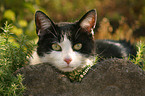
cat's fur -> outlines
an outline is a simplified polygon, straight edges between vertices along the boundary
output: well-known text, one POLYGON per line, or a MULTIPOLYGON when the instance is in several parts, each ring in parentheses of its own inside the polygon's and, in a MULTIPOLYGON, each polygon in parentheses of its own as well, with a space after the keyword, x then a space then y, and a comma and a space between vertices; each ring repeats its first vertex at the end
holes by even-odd
POLYGON ((94 34, 93 30, 95 27, 97 16, 96 12, 95 10, 91 10, 85 14, 80 20, 73 23, 65 22, 58 23, 54 23, 49 17, 42 12, 41 11, 37 11, 35 15, 36 31, 39 37, 38 46, 36 52, 34 52, 33 56, 34 57, 30 59, 30 64, 32 65, 36 64, 43 63, 43 62, 51 64, 61 71, 66 72, 70 72, 76 69, 78 69, 82 68, 87 65, 92 65, 95 57, 97 55, 102 58, 109 58, 114 57, 121 58, 125 58, 129 56, 129 54, 133 55, 137 54, 134 48, 128 43, 124 41, 101 40, 94 40, 94 34), (77 50, 73 47, 78 44, 82 45, 81 49, 77 50), (52 46, 55 44, 59 45, 59 50, 54 50, 52 46))

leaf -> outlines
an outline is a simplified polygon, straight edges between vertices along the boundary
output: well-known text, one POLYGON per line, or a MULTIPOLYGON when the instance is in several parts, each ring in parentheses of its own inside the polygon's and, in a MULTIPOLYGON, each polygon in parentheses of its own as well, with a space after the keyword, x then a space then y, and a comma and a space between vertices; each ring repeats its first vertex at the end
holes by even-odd
POLYGON ((11 10, 6 10, 4 13, 4 18, 14 21, 15 21, 15 13, 11 10))

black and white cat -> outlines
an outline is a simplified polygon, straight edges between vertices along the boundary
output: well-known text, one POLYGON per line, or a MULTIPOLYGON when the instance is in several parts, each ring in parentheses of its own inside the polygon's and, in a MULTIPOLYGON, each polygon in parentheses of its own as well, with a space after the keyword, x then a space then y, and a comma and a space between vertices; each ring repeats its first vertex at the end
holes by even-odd
POLYGON ((51 64, 61 71, 66 72, 70 72, 76 69, 79 69, 84 67, 87 65, 93 65, 93 62, 96 55, 103 58, 112 58, 110 57, 124 58, 128 57, 130 53, 130 55, 135 55, 136 51, 133 46, 132 46, 128 43, 124 41, 120 41, 102 40, 94 40, 94 34, 93 30, 95 27, 97 16, 96 12, 95 10, 91 10, 85 14, 80 20, 73 23, 67 22, 54 23, 47 15, 40 11, 37 11, 35 15, 36 31, 39 37, 38 45, 37 50, 33 55, 33 58, 30 59, 30 64, 33 65, 41 63, 47 63, 51 64))

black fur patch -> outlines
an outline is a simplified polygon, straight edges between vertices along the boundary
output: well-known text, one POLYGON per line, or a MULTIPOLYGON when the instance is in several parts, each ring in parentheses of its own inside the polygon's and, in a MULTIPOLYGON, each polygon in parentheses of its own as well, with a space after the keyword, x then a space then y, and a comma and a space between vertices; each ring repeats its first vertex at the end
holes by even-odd
POLYGON ((118 58, 123 58, 131 56, 130 57, 132 58, 136 56, 136 49, 132 44, 131 46, 130 42, 126 42, 125 40, 120 40, 116 41, 112 40, 96 40, 95 42, 96 52, 101 59, 110 58, 115 58, 113 57, 118 58))
MULTIPOLYGON (((79 21, 72 23, 67 22, 55 23, 46 15, 42 12, 41 11, 37 11, 35 15, 36 29, 36 31, 39 37, 37 52, 39 56, 43 56, 45 52, 46 53, 48 54, 52 51, 52 47, 51 47, 53 43, 59 43, 63 41, 64 37, 64 35, 67 35, 67 38, 71 41, 72 45, 72 49, 76 43, 81 43, 82 45, 81 51, 80 49, 78 52, 79 52, 88 56, 92 55, 97 54, 101 58, 109 58, 113 57, 120 58, 131 56, 132 59, 136 54, 136 50, 135 47, 130 44, 130 43, 123 40, 118 41, 108 40, 98 40, 94 41, 93 38, 93 34, 91 33, 96 23, 96 11, 94 10, 90 10, 92 11, 87 12, 79 21), (96 53, 95 52, 96 50, 96 53)), ((73 51, 77 51, 78 50, 75 50, 73 51)))
MULTIPOLYGON (((37 11, 35 15, 36 29, 36 31, 39 37, 38 45, 37 50, 37 52, 39 56, 43 56, 45 52, 46 53, 49 54, 52 50, 51 46, 52 46, 53 43, 61 43, 59 42, 63 41, 64 35, 67 35, 67 37, 70 41, 72 44, 72 48, 77 43, 81 43, 82 45, 82 46, 81 50, 77 51, 79 52, 86 55, 87 56, 93 55, 94 53, 94 43, 93 36, 91 32, 95 25, 96 21, 96 11, 94 10, 90 10, 92 11, 87 12, 79 21, 72 23, 67 22, 55 23, 46 15, 42 12, 41 11, 37 11)), ((75 49, 74 51, 76 51, 75 49)))

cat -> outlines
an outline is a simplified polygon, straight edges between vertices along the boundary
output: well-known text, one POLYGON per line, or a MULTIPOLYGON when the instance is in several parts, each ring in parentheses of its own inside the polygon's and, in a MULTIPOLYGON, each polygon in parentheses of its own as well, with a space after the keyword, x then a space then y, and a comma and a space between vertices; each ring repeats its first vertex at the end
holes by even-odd
POLYGON ((136 55, 136 51, 135 49, 130 43, 123 40, 116 41, 110 40, 94 40, 94 33, 93 29, 95 28, 97 19, 97 14, 95 9, 88 11, 81 19, 73 23, 69 22, 65 22, 55 23, 44 13, 41 11, 37 11, 35 14, 36 32, 39 38, 38 42, 38 46, 36 52, 34 52, 33 56, 30 60, 30 65, 33 65, 41 63, 48 63, 60 70, 60 71, 65 72, 71 72, 75 70, 83 68, 87 65, 93 65, 94 63, 95 56, 101 57, 100 61, 103 58, 114 58, 112 57, 121 58, 127 58, 130 56, 136 55))

